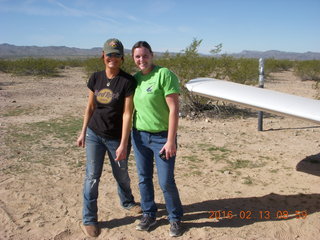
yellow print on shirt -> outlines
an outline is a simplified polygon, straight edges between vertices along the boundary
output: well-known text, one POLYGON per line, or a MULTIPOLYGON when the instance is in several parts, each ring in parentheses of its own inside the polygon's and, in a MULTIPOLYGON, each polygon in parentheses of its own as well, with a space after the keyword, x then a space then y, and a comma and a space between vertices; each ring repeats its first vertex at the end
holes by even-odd
POLYGON ((112 92, 113 91, 107 88, 105 88, 101 90, 100 91, 95 93, 96 97, 98 102, 103 104, 107 104, 111 102, 113 98, 117 98, 118 96, 118 94, 115 94, 112 92))

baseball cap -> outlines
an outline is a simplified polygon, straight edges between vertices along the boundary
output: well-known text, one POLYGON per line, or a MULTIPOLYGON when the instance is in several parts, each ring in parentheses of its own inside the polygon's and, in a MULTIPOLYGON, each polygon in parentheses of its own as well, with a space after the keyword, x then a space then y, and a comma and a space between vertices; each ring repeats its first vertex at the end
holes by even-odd
POLYGON ((104 54, 115 53, 121 54, 123 57, 124 53, 124 49, 122 44, 121 41, 115 38, 110 38, 112 39, 109 39, 104 43, 104 47, 103 48, 104 54))

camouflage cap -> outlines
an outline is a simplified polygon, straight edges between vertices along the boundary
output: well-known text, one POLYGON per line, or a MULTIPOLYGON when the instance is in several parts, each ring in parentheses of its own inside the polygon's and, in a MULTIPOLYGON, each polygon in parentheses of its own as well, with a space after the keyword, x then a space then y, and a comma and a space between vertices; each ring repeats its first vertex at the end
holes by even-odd
POLYGON ((103 48, 104 54, 115 53, 121 54, 123 57, 124 53, 124 49, 122 44, 120 40, 114 38, 110 38, 112 39, 109 39, 104 43, 104 47, 103 48))

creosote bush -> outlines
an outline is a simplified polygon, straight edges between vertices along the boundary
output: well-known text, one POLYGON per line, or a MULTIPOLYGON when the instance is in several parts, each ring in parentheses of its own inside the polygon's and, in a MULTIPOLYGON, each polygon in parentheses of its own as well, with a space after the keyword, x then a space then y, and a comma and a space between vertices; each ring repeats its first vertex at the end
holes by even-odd
POLYGON ((294 67, 294 73, 303 80, 311 80, 316 81, 315 87, 317 90, 317 99, 320 99, 320 60, 311 60, 307 61, 303 61, 297 62, 296 63, 294 67))
POLYGON ((44 76, 56 76, 58 73, 58 69, 60 65, 60 64, 58 60, 41 58, 23 58, 16 60, 12 61, 6 60, 8 61, 2 60, 1 66, 5 66, 4 72, 8 72, 13 73, 19 75, 23 75, 44 76))
POLYGON ((266 70, 265 74, 270 74, 268 73, 274 72, 287 71, 293 68, 295 64, 296 61, 281 59, 282 60, 277 60, 273 58, 271 58, 265 60, 265 70, 266 70))
POLYGON ((304 61, 296 62, 294 69, 295 74, 298 76, 303 80, 314 80, 319 82, 320 80, 320 61, 318 60, 307 60, 309 61, 304 61))
POLYGON ((48 76, 50 77, 59 75, 59 70, 68 67, 79 67, 83 66, 83 60, 73 59, 62 60, 43 58, 22 58, 15 60, 6 60, 4 59, 0 60, 0 71, 8 73, 12 73, 18 75, 22 75, 29 76, 27 75, 38 76, 48 76))

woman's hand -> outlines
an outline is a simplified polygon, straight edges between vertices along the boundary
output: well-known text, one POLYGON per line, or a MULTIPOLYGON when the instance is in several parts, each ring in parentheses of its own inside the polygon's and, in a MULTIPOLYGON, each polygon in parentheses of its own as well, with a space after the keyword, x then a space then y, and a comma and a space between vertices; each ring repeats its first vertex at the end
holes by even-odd
POLYGON ((125 159, 126 159, 127 153, 127 146, 122 145, 120 144, 121 145, 117 148, 116 152, 116 156, 115 161, 119 161, 125 159))
POLYGON ((84 149, 85 145, 85 134, 83 133, 81 133, 77 140, 77 143, 76 143, 78 147, 83 147, 84 149))
POLYGON ((170 158, 175 156, 176 155, 177 147, 176 149, 176 144, 174 143, 167 142, 162 148, 160 151, 161 154, 164 150, 166 154, 166 159, 168 160, 170 158))
POLYGON ((178 126, 178 120, 179 100, 179 95, 175 93, 174 94, 170 94, 166 96, 166 102, 169 108, 169 120, 168 135, 166 144, 163 147, 160 152, 161 154, 165 149, 166 153, 166 157, 167 161, 170 157, 172 157, 176 155, 177 148, 176 143, 176 138, 178 126))

